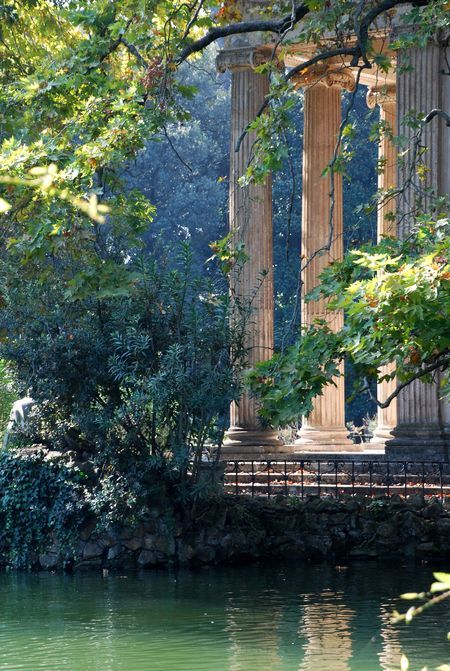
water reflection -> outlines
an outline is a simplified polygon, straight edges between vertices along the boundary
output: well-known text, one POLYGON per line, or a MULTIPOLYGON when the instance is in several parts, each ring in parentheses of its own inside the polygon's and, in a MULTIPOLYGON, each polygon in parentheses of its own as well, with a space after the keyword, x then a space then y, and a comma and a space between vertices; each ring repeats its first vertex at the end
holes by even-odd
POLYGON ((112 574, 104 580, 96 574, 74 576, 0 574, 0 671, 87 671, 390 671, 397 670, 402 650, 413 659, 418 670, 427 663, 431 669, 449 659, 444 629, 449 607, 428 611, 417 626, 399 627, 390 624, 389 615, 399 605, 395 597, 402 592, 426 587, 431 582, 431 570, 396 567, 378 567, 374 564, 355 565, 341 571, 325 566, 303 566, 282 564, 173 573, 157 572, 119 576, 112 574))
POLYGON ((402 648, 400 640, 400 634, 398 626, 394 626, 391 621, 392 608, 388 609, 382 605, 380 610, 382 646, 382 650, 379 654, 380 665, 383 671, 397 671, 400 667, 400 663, 402 652, 402 648))
POLYGON ((227 613, 227 623, 226 630, 229 642, 229 671, 247 671, 250 663, 252 669, 270 669, 270 671, 282 671, 282 659, 279 648, 279 630, 283 612, 282 607, 276 607, 272 610, 270 620, 265 611, 261 611, 260 616, 255 617, 254 608, 239 608, 234 605, 232 597, 226 609, 227 613))
POLYGON ((316 595, 309 594, 305 596, 303 607, 303 614, 299 634, 306 637, 307 641, 304 646, 304 655, 299 667, 299 671, 317 671, 317 669, 333 669, 333 671, 350 671, 350 659, 352 655, 352 642, 351 623, 355 613, 345 605, 344 595, 340 592, 332 592, 327 590, 316 595))

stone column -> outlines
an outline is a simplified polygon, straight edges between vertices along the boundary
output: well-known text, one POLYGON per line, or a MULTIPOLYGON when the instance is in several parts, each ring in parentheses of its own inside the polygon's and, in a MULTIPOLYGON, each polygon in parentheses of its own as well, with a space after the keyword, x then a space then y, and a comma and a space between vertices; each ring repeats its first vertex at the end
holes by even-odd
MULTIPOLYGON (((367 96, 367 103, 369 108, 380 107, 380 121, 384 124, 386 132, 381 136, 379 148, 379 159, 383 169, 378 176, 378 187, 380 191, 387 192, 397 186, 397 158, 395 146, 390 139, 389 132, 396 136, 396 95, 394 86, 387 85, 369 89, 367 96)), ((395 398, 387 408, 378 408, 377 419, 377 426, 371 443, 383 444, 392 437, 392 432, 397 423, 397 402, 395 398)), ((378 242, 384 236, 396 236, 397 229, 395 220, 393 216, 396 211, 396 198, 388 195, 380 204, 377 215, 377 236, 378 242)), ((378 383, 377 390, 377 397, 379 401, 385 401, 396 388, 396 379, 378 383)), ((393 365, 388 365, 382 368, 382 374, 388 374, 394 370, 393 365)))
MULTIPOLYGON (((440 398, 438 383, 426 383, 416 381, 399 394, 397 407, 398 421, 393 433, 394 438, 386 443, 386 451, 390 458, 447 459, 450 445, 450 421, 447 403, 440 398)), ((439 108, 448 96, 449 76, 441 73, 445 69, 444 52, 437 44, 431 43, 425 47, 413 48, 399 53, 397 72, 397 121, 400 134, 412 139, 414 132, 404 124, 404 116, 412 110, 424 114, 435 108, 439 108)), ((443 121, 437 119, 425 126, 421 144, 428 149, 421 159, 426 167, 424 182, 415 181, 420 190, 409 187, 399 199, 399 212, 401 216, 398 234, 403 237, 409 233, 414 223, 411 212, 418 206, 425 210, 430 207, 430 199, 426 191, 429 187, 439 194, 448 194, 450 190, 450 176, 448 156, 450 149, 450 134, 443 121)), ((411 152, 399 166, 399 184, 403 184, 410 170, 411 162, 411 152)))
MULTIPOLYGON (((337 331, 343 327, 343 313, 327 311, 326 300, 305 303, 304 296, 318 285, 320 272, 333 261, 343 259, 343 228, 342 175, 334 174, 334 199, 333 215, 331 220, 332 184, 330 175, 322 176, 323 172, 332 159, 336 146, 341 120, 341 89, 344 85, 350 90, 354 88, 355 82, 350 72, 341 68, 335 72, 331 70, 319 71, 317 78, 308 73, 304 95, 304 125, 302 201, 302 262, 307 264, 303 274, 302 325, 309 326, 318 318, 325 319, 330 327, 337 331)), ((336 378, 335 384, 326 385, 321 396, 316 397, 313 410, 303 422, 296 445, 297 449, 324 451, 332 449, 353 449, 353 445, 347 437, 348 432, 345 426, 345 401, 344 376, 336 378)))
MULTIPOLYGON (((230 274, 231 289, 240 301, 251 304, 247 342, 249 353, 249 366, 273 356, 274 338, 273 241, 272 220, 272 185, 269 177, 264 184, 243 187, 238 183, 250 162, 255 138, 254 133, 247 134, 241 144, 239 151, 235 151, 237 141, 248 124, 254 120, 269 90, 268 76, 254 72, 254 67, 266 60, 265 55, 253 47, 240 47, 221 52, 217 59, 218 71, 230 70, 232 78, 231 101, 231 149, 229 203, 229 227, 232 234, 232 244, 243 243, 245 251, 249 258, 242 268, 230 274)), ((245 393, 238 403, 233 403, 231 408, 230 427, 225 440, 226 453, 241 456, 255 455, 259 452, 272 452, 281 446, 276 431, 262 427, 258 418, 258 409, 254 398, 245 393)))

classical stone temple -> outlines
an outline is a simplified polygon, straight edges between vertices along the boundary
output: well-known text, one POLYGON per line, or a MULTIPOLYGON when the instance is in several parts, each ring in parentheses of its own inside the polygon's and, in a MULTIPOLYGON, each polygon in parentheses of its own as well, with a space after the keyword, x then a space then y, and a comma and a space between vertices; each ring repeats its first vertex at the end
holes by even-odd
MULTIPOLYGON (((355 71, 343 57, 323 61, 301 71, 293 83, 304 95, 304 125, 302 203, 302 256, 312 260, 306 267, 303 277, 303 295, 317 285, 320 272, 332 260, 342 258, 343 209, 342 204, 342 180, 338 173, 334 175, 332 226, 330 226, 330 177, 321 175, 333 156, 341 120, 341 100, 343 90, 352 91, 359 84, 367 87, 367 103, 370 107, 379 106, 381 116, 395 133, 411 136, 412 131, 403 124, 404 115, 412 110, 426 114, 435 108, 450 110, 450 78, 444 49, 437 39, 425 47, 397 52, 392 70, 387 74, 376 68, 355 71), (329 252, 313 255, 327 245, 329 252)), ((363 446, 351 444, 345 424, 344 378, 340 377, 316 399, 313 412, 304 421, 295 445, 282 445, 275 431, 261 428, 255 400, 247 395, 231 408, 231 425, 223 451, 224 455, 246 457, 287 452, 342 452, 369 449, 375 453, 385 452, 391 458, 447 458, 450 441, 450 414, 448 405, 440 399, 438 385, 417 381, 401 392, 388 408, 378 412, 378 425, 372 444, 363 446)), ((253 298, 254 313, 250 338, 250 363, 270 358, 273 351, 273 324, 274 320, 271 181, 242 188, 238 183, 250 160, 254 137, 248 132, 236 152, 236 142, 246 127, 255 117, 269 89, 268 76, 255 72, 255 67, 274 56, 274 45, 252 44, 248 36, 237 35, 230 39, 217 57, 217 70, 231 72, 231 160, 229 206, 230 229, 244 245, 250 259, 235 282, 235 290, 243 297, 252 295, 263 272, 267 273, 260 289, 253 298)), ((425 155, 427 184, 441 194, 450 192, 450 130, 441 119, 425 127, 422 139, 428 150, 425 155)), ((404 183, 409 161, 398 162, 393 144, 385 136, 378 147, 384 168, 379 177, 379 188, 388 189, 404 183)), ((387 200, 378 211, 378 235, 391 234, 406 235, 411 225, 409 218, 403 216, 401 226, 386 217, 387 212, 399 208, 406 212, 412 195, 407 189, 402 195, 403 203, 387 200)), ((325 318, 333 328, 340 328, 344 316, 328 312, 323 301, 302 302, 302 323, 307 324, 317 317, 325 318)), ((313 53, 313 47, 300 43, 290 45, 280 66, 292 67, 308 61, 313 53)), ((374 43, 381 54, 389 51, 390 32, 381 30, 374 43)), ((384 401, 396 386, 395 380, 380 384, 379 398, 384 401)))

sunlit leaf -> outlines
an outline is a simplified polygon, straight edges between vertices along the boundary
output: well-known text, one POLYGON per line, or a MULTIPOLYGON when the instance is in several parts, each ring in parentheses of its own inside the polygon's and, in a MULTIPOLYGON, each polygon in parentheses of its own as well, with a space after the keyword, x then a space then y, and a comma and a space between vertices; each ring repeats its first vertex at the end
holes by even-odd
POLYGON ((0 197, 0 213, 4 213, 10 210, 11 208, 11 204, 7 202, 7 201, 0 197))

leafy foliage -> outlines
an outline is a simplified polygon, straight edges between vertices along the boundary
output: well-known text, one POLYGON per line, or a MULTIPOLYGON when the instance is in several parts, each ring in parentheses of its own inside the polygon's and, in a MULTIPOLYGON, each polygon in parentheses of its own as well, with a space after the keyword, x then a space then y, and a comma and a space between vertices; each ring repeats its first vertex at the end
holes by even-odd
MULTIPOLYGON (((219 283, 196 276, 192 271, 192 258, 187 246, 176 259, 163 258, 158 261, 139 256, 122 266, 130 284, 127 294, 106 292, 90 268, 80 269, 79 260, 72 269, 69 262, 48 274, 41 264, 31 276, 31 265, 26 266, 29 273, 26 295, 22 290, 22 274, 9 271, 1 317, 7 337, 0 346, 3 356, 13 363, 18 385, 36 400, 33 428, 35 439, 59 450, 74 449, 97 461, 100 466, 115 463, 122 473, 151 452, 158 468, 175 459, 181 476, 185 475, 188 460, 201 452, 207 442, 221 445, 229 403, 239 395, 239 373, 245 359, 243 340, 245 328, 245 308, 233 309, 233 325, 230 318, 231 300, 219 283), (62 283, 54 282, 60 271, 69 285, 69 296, 62 283), (69 278, 70 272, 76 273, 76 284, 69 278)), ((113 239, 109 236, 107 244, 112 254, 113 239)))
POLYGON ((394 375, 383 373, 381 369, 386 364, 395 362, 395 375, 401 385, 419 375, 423 381, 429 381, 434 373, 441 371, 442 394, 449 394, 450 339, 447 325, 450 306, 449 219, 428 220, 424 217, 417 231, 405 241, 385 237, 378 245, 370 245, 348 253, 343 261, 334 263, 323 272, 320 285, 308 296, 311 301, 323 296, 328 302, 328 310, 345 310, 345 325, 335 334, 320 319, 309 329, 304 331, 296 343, 267 362, 258 364, 248 379, 253 390, 262 400, 261 415, 276 425, 297 420, 311 411, 313 398, 335 377, 341 375, 339 363, 348 357, 355 367, 359 388, 366 387, 368 378, 391 379, 394 375))
POLYGON ((127 186, 139 191, 156 206, 153 223, 144 234, 145 248, 151 253, 157 253, 160 246, 178 245, 180 240, 188 241, 193 254, 194 268, 200 272, 212 273, 215 267, 211 264, 205 266, 205 259, 209 253, 209 243, 224 236, 227 229, 227 211, 229 156, 230 79, 227 75, 218 78, 215 71, 216 50, 211 48, 194 65, 185 64, 180 72, 184 86, 190 86, 197 91, 194 97, 185 102, 190 119, 169 123, 162 132, 146 144, 135 160, 125 166, 124 179, 127 186))
MULTIPOLYGON (((244 360, 243 335, 245 306, 232 306, 224 288, 193 273, 193 263, 187 252, 176 262, 158 248, 153 259, 144 258, 142 239, 155 215, 154 193, 133 188, 132 164, 139 157, 153 162, 152 149, 175 128, 180 136, 194 111, 189 106, 195 90, 181 63, 224 35, 223 27, 233 34, 233 23, 245 17, 232 0, 176 4, 173 0, 94 0, 90 1, 2 0, 0 9, 3 22, 0 43, 0 132, 1 298, 2 356, 14 365, 18 389, 36 398, 35 437, 60 450, 74 449, 94 462, 100 489, 93 508, 103 516, 138 507, 149 477, 155 484, 165 475, 183 484, 188 456, 198 457, 209 440, 220 444, 228 403, 239 395, 239 375, 244 360), (230 329, 230 312, 236 317, 230 329)), ((419 234, 404 243, 388 241, 329 269, 321 291, 331 300, 330 309, 346 308, 349 320, 341 333, 333 334, 316 324, 303 338, 251 376, 253 387, 263 396, 265 417, 282 423, 309 410, 313 398, 336 372, 336 365, 348 350, 359 372, 374 375, 381 364, 395 359, 400 380, 435 362, 443 369, 448 345, 440 330, 448 310, 444 255, 448 250, 443 222, 422 220, 419 234), (431 330, 428 319, 434 308, 431 330)), ((373 27, 380 3, 309 1, 297 8, 278 4, 263 8, 269 35, 282 42, 300 20, 299 39, 314 44, 320 61, 323 48, 344 48, 364 10, 374 15, 365 28, 373 27), (282 11, 289 13, 287 21, 277 22, 282 11)), ((260 179, 289 159, 286 138, 295 108, 288 76, 282 76, 272 62, 268 67, 272 83, 266 111, 252 125, 259 138, 247 179, 260 179)), ((445 0, 416 3, 401 16, 413 28, 400 36, 397 48, 424 43, 436 29, 449 27, 445 0)), ((358 64, 388 66, 373 49, 369 34, 361 32, 352 52, 358 64)), ((334 169, 349 174, 351 128, 346 124, 347 139, 340 143, 334 169)), ((160 217, 179 234, 184 228, 169 205, 160 217)), ((207 179, 202 184, 220 198, 224 185, 207 179)), ((186 140, 189 152, 202 134, 198 127, 186 140)), ((210 210, 202 200, 193 220, 210 210)), ((177 180, 172 178, 170 196, 177 199, 177 180)), ((208 153, 205 168, 214 158, 208 153)))
POLYGON ((7 366, 4 360, 0 359, 0 440, 1 440, 8 421, 12 404, 14 402, 15 396, 13 386, 8 371, 7 366))
MULTIPOLYGON (((401 598, 408 601, 416 601, 421 603, 417 606, 413 604, 404 614, 400 614, 398 611, 394 611, 392 618, 393 623, 404 622, 408 625, 415 618, 430 608, 435 606, 450 598, 450 574, 443 572, 433 572, 434 581, 427 592, 410 592, 402 594, 401 598)), ((402 655, 401 662, 401 671, 408 671, 410 664, 409 660, 406 655, 402 655)), ((449 671, 450 664, 441 664, 435 671, 449 671)), ((450 636, 447 633, 447 640, 450 636)), ((426 671, 426 667, 421 671, 426 671)))
POLYGON ((69 550, 76 540, 75 534, 85 514, 85 505, 82 494, 84 477, 81 471, 75 467, 68 468, 58 459, 44 459, 38 454, 16 454, 5 451, 0 455, 0 544, 9 550, 9 560, 14 567, 29 567, 36 563, 37 553, 47 551, 52 542, 59 542, 63 548, 69 550))

